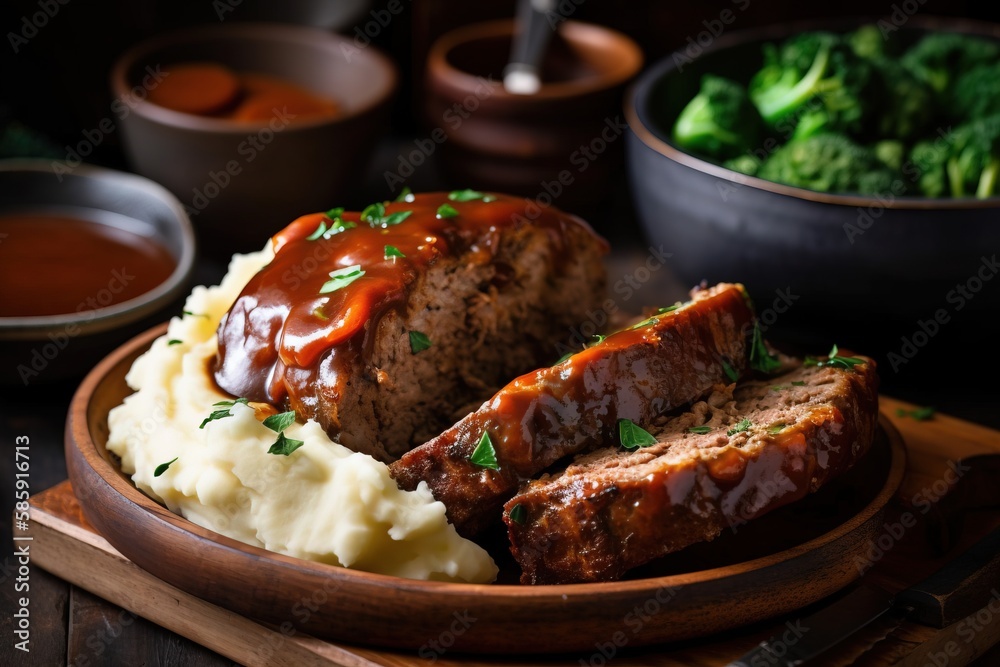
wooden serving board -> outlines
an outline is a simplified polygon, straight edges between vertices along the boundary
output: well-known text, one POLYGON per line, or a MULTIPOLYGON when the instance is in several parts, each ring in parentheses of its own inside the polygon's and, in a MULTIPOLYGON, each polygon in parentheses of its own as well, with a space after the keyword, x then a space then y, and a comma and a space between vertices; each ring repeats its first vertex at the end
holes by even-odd
MULTIPOLYGON (((429 648, 422 654, 385 651, 331 643, 300 635, 288 634, 210 604, 161 581, 127 560, 86 523, 68 481, 32 498, 33 562, 66 580, 245 665, 330 665, 402 667, 430 664, 429 656, 441 665, 602 665, 611 661, 620 666, 724 665, 770 634, 786 620, 792 623, 812 611, 808 608, 782 619, 693 642, 641 649, 615 646, 604 637, 595 638, 594 652, 583 655, 489 658, 456 655, 447 651, 448 637, 442 635, 438 650, 429 648)), ((885 519, 891 523, 907 508, 921 519, 922 499, 933 500, 954 478, 948 462, 979 454, 1000 453, 1000 433, 940 414, 925 423, 895 416, 897 408, 911 409, 915 407, 883 396, 882 407, 902 433, 909 449, 908 471, 896 505, 885 519)), ((947 658, 950 667, 969 664, 1000 641, 1000 615, 984 610, 981 620, 988 614, 993 621, 977 624, 980 630, 971 635, 961 621, 941 630, 910 622, 887 621, 873 624, 831 653, 823 664, 924 665, 932 654, 947 658)), ((923 521, 906 531, 870 569, 864 579, 895 592, 920 580, 1000 523, 1000 508, 970 511, 959 545, 942 556, 935 556, 926 538, 923 521)))

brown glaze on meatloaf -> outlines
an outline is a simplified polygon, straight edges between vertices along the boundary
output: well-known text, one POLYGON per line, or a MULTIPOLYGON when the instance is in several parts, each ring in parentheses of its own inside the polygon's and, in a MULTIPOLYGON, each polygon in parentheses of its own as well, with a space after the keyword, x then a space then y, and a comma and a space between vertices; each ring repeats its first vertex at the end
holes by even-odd
POLYGON ((747 370, 748 345, 754 316, 741 285, 724 284, 693 293, 693 301, 615 334, 557 364, 516 378, 478 409, 439 436, 406 454, 390 468, 401 488, 413 489, 424 480, 462 535, 473 535, 490 521, 500 521, 502 505, 522 483, 565 456, 583 452, 613 441, 618 418, 648 423, 657 416, 701 397, 731 373, 740 374, 747 370), (477 465, 469 460, 485 432, 490 437, 499 467, 495 470, 477 465))
POLYGON ((464 414, 463 406, 478 405, 512 377, 557 358, 553 341, 561 340, 599 304, 604 295, 605 273, 601 259, 608 246, 581 220, 548 207, 532 220, 525 217, 525 200, 498 195, 458 202, 439 193, 411 196, 409 201, 380 205, 363 219, 360 213, 332 212, 303 216, 273 238, 275 258, 249 282, 220 325, 215 381, 230 394, 294 410, 300 418, 315 418, 344 445, 388 462, 437 434, 464 414), (332 272, 350 267, 365 273, 351 282, 327 286, 332 272), (422 350, 411 345, 411 334, 427 336, 431 346, 422 350))
POLYGON ((802 367, 772 380, 718 388, 709 398, 678 417, 656 421, 646 427, 657 439, 657 444, 631 452, 616 448, 599 450, 578 459, 563 472, 527 483, 506 505, 504 514, 514 555, 522 568, 522 583, 543 584, 616 580, 632 568, 697 542, 713 539, 728 526, 734 526, 803 497, 850 467, 866 452, 874 437, 877 418, 877 379, 874 362, 870 360, 849 370, 827 367, 802 367), (709 427, 708 434, 690 433, 691 427, 709 427), (734 433, 744 418, 753 425, 734 433))

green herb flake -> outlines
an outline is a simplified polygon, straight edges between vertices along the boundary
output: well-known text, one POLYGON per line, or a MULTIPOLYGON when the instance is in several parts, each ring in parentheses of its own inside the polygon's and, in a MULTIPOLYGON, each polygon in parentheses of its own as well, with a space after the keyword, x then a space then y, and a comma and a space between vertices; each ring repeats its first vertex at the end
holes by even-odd
POLYGON ((739 379, 739 374, 725 359, 721 359, 721 363, 724 371, 727 377, 733 382, 737 382, 739 379))
POLYGON ((282 433, 278 433, 277 440, 268 448, 268 453, 274 455, 279 455, 288 456, 304 444, 304 441, 288 438, 282 433))
POLYGON ((401 223, 411 216, 413 212, 410 210, 392 213, 384 218, 382 224, 383 227, 393 226, 401 223))
POLYGON ((741 432, 747 432, 753 427, 753 423, 748 419, 745 418, 739 422, 731 429, 727 430, 726 434, 730 437, 737 434, 741 432))
POLYGON ((250 400, 246 398, 239 398, 232 401, 227 400, 214 403, 212 407, 221 408, 210 413, 210 415, 203 420, 199 426, 199 429, 202 429, 210 422, 230 417, 232 416, 231 409, 235 404, 240 403, 246 405, 250 400))
POLYGON ((381 224, 383 219, 385 218, 385 207, 383 203, 379 202, 378 203, 372 204, 362 210, 360 217, 363 222, 367 222, 370 226, 374 227, 381 224))
POLYGON ((446 203, 439 206, 436 212, 436 217, 439 219, 450 219, 458 216, 459 212, 452 206, 446 203))
POLYGON ((936 413, 936 409, 933 407, 922 407, 912 410, 907 410, 899 407, 896 411, 896 415, 901 418, 909 417, 917 421, 927 421, 932 419, 936 413))
POLYGON ((576 353, 571 351, 561 356, 553 365, 558 365, 564 362, 576 353))
POLYGON ((519 525, 524 525, 527 519, 527 512, 522 504, 518 503, 513 506, 508 514, 511 521, 519 525))
POLYGON ((787 424, 783 423, 778 423, 773 425, 767 429, 768 433, 773 435, 779 433, 787 427, 787 424))
POLYGON ((793 386, 805 386, 807 382, 803 381, 792 381, 791 384, 793 386))
POLYGON ((154 471, 154 477, 158 477, 165 473, 172 464, 177 461, 179 457, 176 457, 170 461, 161 464, 156 467, 154 471))
POLYGON ((344 207, 336 207, 328 210, 323 214, 332 221, 336 222, 336 221, 340 220, 345 211, 344 207))
POLYGON ((448 198, 449 200, 459 202, 467 202, 469 201, 482 200, 485 204, 496 200, 495 196, 487 194, 470 189, 465 189, 454 191, 449 193, 448 198))
POLYGON ((294 411, 286 412, 269 416, 263 420, 263 425, 271 430, 279 433, 283 431, 295 421, 296 415, 294 411))
POLYGON ((634 330, 644 328, 654 324, 659 320, 655 317, 651 317, 636 324, 629 327, 629 330, 634 330))
POLYGON ((594 334, 596 335, 592 335, 592 340, 589 346, 594 346, 600 344, 606 340, 607 336, 599 334, 594 334))
POLYGON ((324 236, 323 235, 327 232, 328 228, 326 220, 322 220, 316 229, 313 233, 306 237, 306 240, 311 241, 319 240, 318 239, 324 236))
POLYGON ((477 466, 494 470, 499 470, 499 465, 496 456, 495 450, 488 432, 484 432, 477 446, 468 459, 477 466))
POLYGON ((172 346, 176 345, 183 344, 183 341, 178 339, 169 339, 167 343, 168 346, 172 346))
POLYGON ((318 305, 313 309, 312 314, 315 317, 323 321, 327 321, 330 319, 323 309, 323 305, 318 305))
POLYGON ((409 331, 409 340, 412 354, 416 354, 431 347, 432 343, 427 335, 418 331, 409 331))
POLYGON ((753 331, 750 356, 750 365, 752 369, 765 373, 770 374, 777 370, 781 367, 781 363, 776 356, 772 355, 764 342, 762 333, 760 329, 759 322, 755 322, 753 331))
POLYGON ((415 197, 412 191, 408 186, 404 186, 394 201, 397 203, 411 203, 415 201, 415 197))
POLYGON ((329 273, 330 278, 320 289, 319 294, 325 294, 330 293, 348 286, 356 280, 365 275, 365 271, 361 269, 360 265, 352 265, 329 273))
POLYGON ((854 366, 861 364, 865 364, 867 360, 856 357, 840 356, 838 347, 835 343, 830 351, 826 360, 820 360, 814 357, 807 357, 804 362, 804 366, 829 367, 839 368, 845 370, 853 370, 854 366))
POLYGON ((775 385, 770 387, 771 391, 778 392, 788 388, 788 386, 782 385, 775 385))
POLYGON ((707 434, 711 432, 712 428, 708 426, 695 426, 687 429, 688 432, 701 435, 707 434))
POLYGON ((197 313, 191 312, 193 311, 184 310, 183 309, 182 314, 187 316, 196 317, 208 318, 208 314, 197 313))
POLYGON ((395 246, 391 245, 384 245, 384 258, 387 260, 393 258, 404 258, 407 256, 395 246))
POLYGON ((618 419, 618 430, 621 446, 627 449, 633 449, 645 447, 656 444, 657 441, 655 437, 629 419, 618 419))
POLYGON ((662 307, 657 310, 657 314, 664 314, 679 309, 683 304, 679 302, 671 306, 666 307, 662 307))

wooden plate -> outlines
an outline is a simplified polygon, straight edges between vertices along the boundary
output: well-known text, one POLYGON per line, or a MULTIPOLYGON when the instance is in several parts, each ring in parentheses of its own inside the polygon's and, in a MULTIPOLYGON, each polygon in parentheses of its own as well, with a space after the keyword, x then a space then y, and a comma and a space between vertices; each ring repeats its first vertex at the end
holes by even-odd
MULTIPOLYGON (((897 491, 905 471, 905 451, 900 436, 883 415, 872 451, 849 473, 806 499, 726 532, 714 541, 664 558, 621 582, 554 586, 480 585, 417 581, 350 570, 276 554, 232 540, 191 523, 146 497, 120 472, 106 450, 108 412, 131 392, 123 380, 134 359, 166 330, 160 326, 130 341, 103 360, 84 380, 70 405, 65 449, 70 476, 87 520, 119 551, 142 568, 178 588, 233 611, 275 624, 285 635, 301 632, 332 640, 432 652, 437 648, 482 653, 592 651, 607 643, 636 646, 701 636, 795 610, 828 596, 860 576, 856 560, 863 557, 882 522, 884 508, 897 491)), ((501 581, 516 581, 516 569, 498 540, 488 546, 501 568, 501 581)))

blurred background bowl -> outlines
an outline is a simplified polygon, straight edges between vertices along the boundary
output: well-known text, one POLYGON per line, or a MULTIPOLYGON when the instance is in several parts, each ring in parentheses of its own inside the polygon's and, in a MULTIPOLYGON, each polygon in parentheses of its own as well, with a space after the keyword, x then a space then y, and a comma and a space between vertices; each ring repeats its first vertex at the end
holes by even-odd
MULTIPOLYGON (((712 73, 746 82, 762 64, 761 45, 809 30, 849 31, 867 22, 858 20, 780 25, 723 36, 693 62, 668 58, 655 64, 637 80, 626 98, 628 177, 639 221, 648 239, 673 253, 671 266, 685 282, 733 280, 744 282, 762 310, 779 303, 775 322, 787 338, 814 346, 816 336, 875 351, 900 343, 898 333, 918 328, 920 320, 933 320, 938 309, 957 310, 957 295, 949 302, 951 290, 976 278, 984 258, 990 259, 1000 246, 1000 198, 972 199, 883 198, 822 193, 745 176, 682 151, 671 142, 671 129, 681 108, 697 93, 702 75, 712 73)), ((894 39, 914 41, 931 29, 998 37, 998 26, 958 20, 911 18, 894 39)), ((991 320, 1000 304, 1000 283, 967 300, 962 317, 991 320)))
POLYGON ((194 28, 162 35, 137 45, 120 57, 111 73, 113 95, 133 100, 131 111, 120 120, 126 157, 136 171, 166 186, 182 201, 209 253, 225 255, 260 248, 270 235, 304 212, 330 209, 359 185, 375 142, 388 131, 388 104, 398 82, 395 66, 373 46, 358 47, 350 38, 307 27, 272 24, 230 24, 194 28), (237 71, 274 76, 337 102, 339 115, 296 120, 275 117, 265 122, 255 123, 191 115, 146 102, 142 81, 156 85, 150 74, 177 62, 212 61, 237 71))
MULTIPOLYGON (((49 160, 10 160, 0 162, 0 216, 10 214, 34 214, 67 216, 138 234, 163 248, 174 263, 174 269, 164 281, 149 291, 128 300, 96 309, 64 314, 26 317, 0 317, 0 384, 23 385, 54 381, 83 374, 99 359, 126 340, 177 312, 188 290, 195 257, 195 240, 191 224, 179 201, 164 188, 142 177, 93 166, 77 166, 71 173, 56 175, 49 160)), ((18 238, 3 238, 6 252, 18 252, 18 238)), ((2 286, 5 291, 18 289, 17 284, 2 286)), ((24 275, 23 280, 27 282, 40 276, 24 275)))
POLYGON ((538 93, 530 95, 509 94, 502 85, 503 71, 509 60, 514 21, 494 21, 462 27, 444 35, 433 44, 428 57, 426 115, 429 123, 440 135, 429 140, 442 145, 443 167, 451 181, 472 187, 513 193, 532 198, 546 192, 563 208, 577 209, 607 197, 614 173, 621 168, 623 150, 620 138, 623 130, 620 103, 626 85, 642 67, 643 57, 638 45, 622 33, 600 26, 571 21, 561 23, 548 48, 541 68, 542 86, 538 93))

